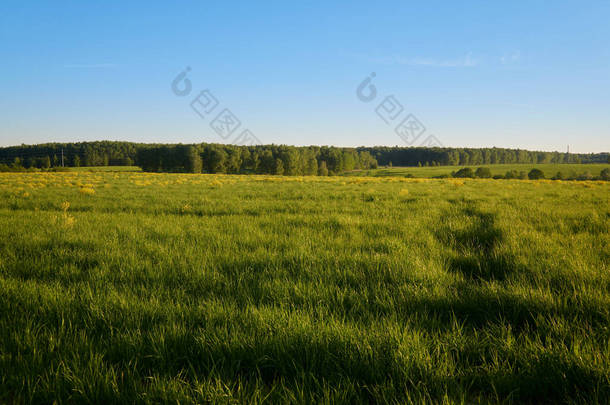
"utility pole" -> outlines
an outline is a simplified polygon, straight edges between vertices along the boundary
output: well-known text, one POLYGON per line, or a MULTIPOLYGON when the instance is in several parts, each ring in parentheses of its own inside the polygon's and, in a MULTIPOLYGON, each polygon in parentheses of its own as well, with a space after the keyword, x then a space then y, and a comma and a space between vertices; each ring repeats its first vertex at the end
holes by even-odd
POLYGON ((61 154, 62 162, 62 167, 64 167, 64 152, 62 147, 61 153, 62 155, 61 154))

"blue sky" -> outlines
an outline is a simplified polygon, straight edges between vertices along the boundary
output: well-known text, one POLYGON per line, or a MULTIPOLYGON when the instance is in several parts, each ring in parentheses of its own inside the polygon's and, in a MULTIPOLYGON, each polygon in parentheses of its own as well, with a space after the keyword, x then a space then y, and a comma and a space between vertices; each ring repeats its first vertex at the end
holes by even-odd
POLYGON ((386 96, 393 95, 404 108, 404 114, 413 114, 444 146, 505 147, 560 151, 597 152, 610 149, 610 2, 518 2, 191 2, 42 2, 2 1, 0 17, 0 145, 57 141, 120 140, 143 142, 225 142, 209 127, 216 111, 202 118, 191 109, 190 102, 206 88, 220 101, 218 109, 227 108, 263 142, 303 145, 406 145, 394 132, 394 123, 386 124, 374 111, 386 96), (377 98, 366 104, 356 97, 356 87, 373 71, 377 98), (188 96, 175 96, 170 84, 188 65, 192 91, 188 96))

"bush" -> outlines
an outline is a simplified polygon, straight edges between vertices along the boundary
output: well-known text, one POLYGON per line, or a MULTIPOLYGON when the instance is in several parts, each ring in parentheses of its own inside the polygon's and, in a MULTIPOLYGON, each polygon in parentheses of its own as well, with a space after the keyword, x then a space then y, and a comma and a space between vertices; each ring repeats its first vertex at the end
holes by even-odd
POLYGON ((577 180, 592 180, 593 178, 593 177, 589 171, 587 171, 581 174, 577 177, 577 180))
POLYGON ((494 179, 504 179, 505 177, 503 175, 499 174, 498 175, 494 175, 493 178, 494 179))
POLYGON ((563 174, 561 173, 563 172, 557 172, 555 176, 552 177, 552 180, 563 180, 564 178, 563 174))
POLYGON ((603 169, 600 174, 600 179, 602 180, 606 180, 606 181, 610 180, 610 169, 606 168, 607 169, 603 169))
POLYGON ((519 173, 516 171, 514 170, 510 170, 512 171, 507 171, 504 177, 506 179, 515 179, 519 178, 519 173))
POLYGON ((481 178, 491 178, 492 176, 490 169, 485 167, 480 167, 476 169, 475 175, 476 177, 481 178))
POLYGON ((472 169, 470 168, 462 168, 453 174, 453 177, 460 178, 474 178, 475 175, 472 169))
POLYGON ((33 172, 38 171, 41 169, 33 168, 25 168, 21 166, 12 165, 0 164, 0 172, 33 172))
POLYGON ((527 175, 530 180, 535 180, 544 179, 545 177, 544 173, 539 169, 534 168, 527 175))
POLYGON ((527 179, 527 175, 525 171, 519 171, 519 172, 515 170, 509 170, 511 171, 507 171, 504 177, 506 179, 527 179))

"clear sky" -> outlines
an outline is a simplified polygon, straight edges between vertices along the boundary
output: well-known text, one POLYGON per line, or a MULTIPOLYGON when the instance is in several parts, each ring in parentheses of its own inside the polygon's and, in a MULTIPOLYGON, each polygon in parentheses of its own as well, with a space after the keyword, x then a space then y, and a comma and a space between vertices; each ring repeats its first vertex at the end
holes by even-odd
POLYGON ((0 145, 59 141, 120 140, 143 142, 226 142, 209 127, 219 109, 227 108, 263 142, 302 145, 406 145, 394 131, 395 122, 385 123, 375 109, 390 94, 403 106, 404 114, 413 114, 444 146, 503 147, 564 151, 569 144, 572 152, 610 151, 610 2, 578 1, 383 2, 275 1, 190 2, 120 1, 25 2, 4 0, 0 6, 0 145), (192 110, 190 102, 205 88, 219 100, 218 108, 202 118, 192 110), (356 88, 373 71, 377 98, 367 103, 356 97, 356 88), (188 66, 192 91, 184 97, 172 93, 172 80, 188 66))

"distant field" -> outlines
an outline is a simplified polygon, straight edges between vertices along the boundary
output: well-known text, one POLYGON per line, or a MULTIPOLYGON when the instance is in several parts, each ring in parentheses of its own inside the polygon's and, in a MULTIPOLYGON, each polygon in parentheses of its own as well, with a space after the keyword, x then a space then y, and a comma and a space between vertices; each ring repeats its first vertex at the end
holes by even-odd
MULTIPOLYGON (((0 403, 263 403, 607 403, 610 396, 610 182, 431 179, 411 179, 392 177, 305 177, 154 174, 87 170, 61 173, 0 173, 0 403)), ((452 168, 391 169, 421 175, 452 168)), ((532 166, 489 166, 498 172, 532 166)))
POLYGON ((141 168, 136 166, 96 166, 92 167, 68 167, 69 171, 78 172, 137 172, 141 171, 141 168))
POLYGON ((462 168, 467 167, 475 169, 479 167, 485 167, 489 168, 493 175, 499 174, 503 175, 508 171, 512 170, 528 172, 535 167, 542 170, 547 178, 553 177, 557 172, 561 172, 566 177, 575 177, 584 173, 588 172, 594 176, 598 176, 601 171, 606 168, 610 168, 610 164, 492 164, 486 165, 448 166, 424 167, 387 167, 371 170, 350 172, 344 175, 353 176, 403 176, 410 175, 421 178, 429 178, 444 175, 449 175, 452 171, 456 171, 462 168))

